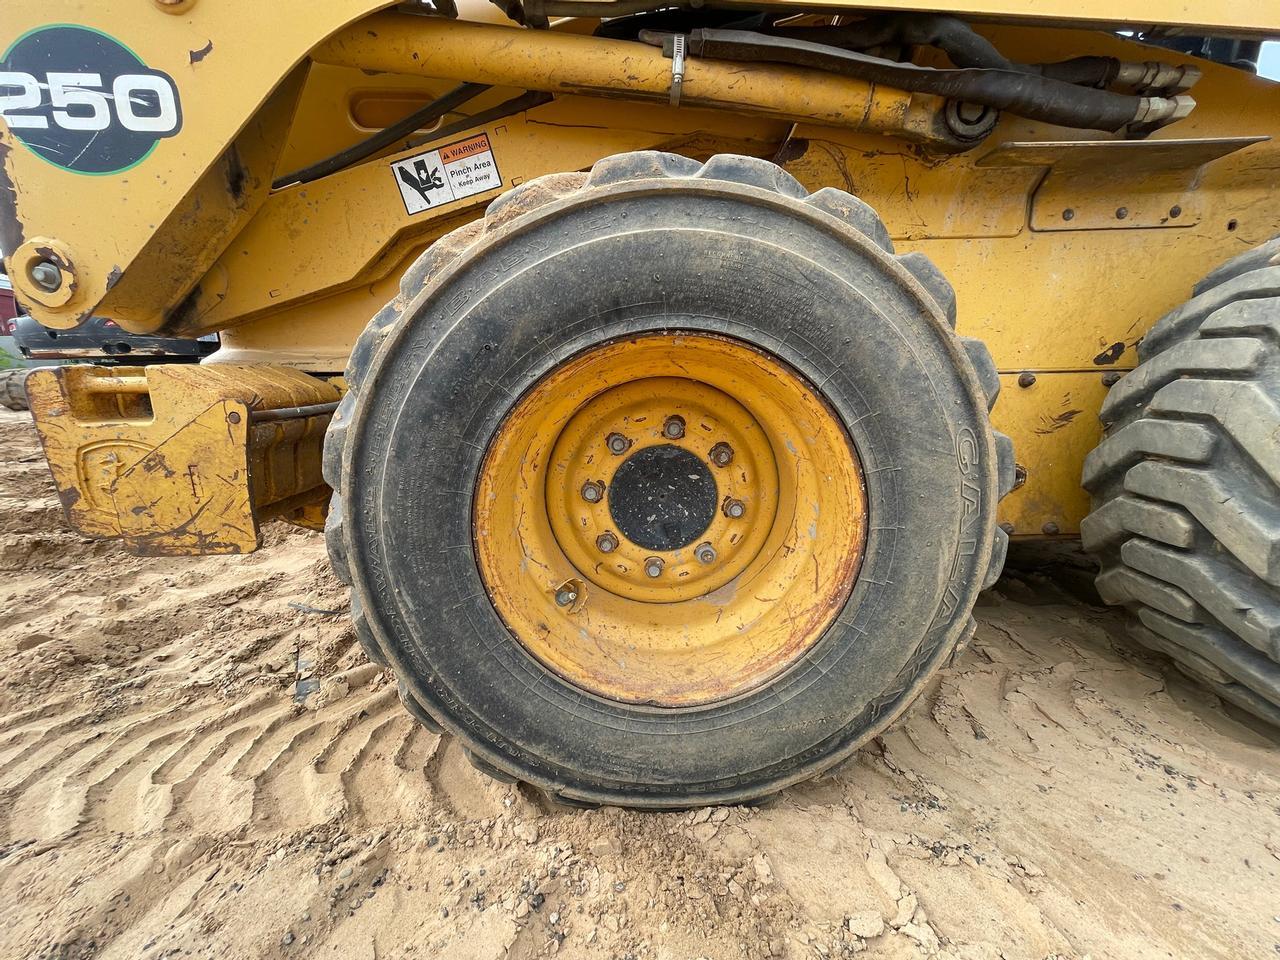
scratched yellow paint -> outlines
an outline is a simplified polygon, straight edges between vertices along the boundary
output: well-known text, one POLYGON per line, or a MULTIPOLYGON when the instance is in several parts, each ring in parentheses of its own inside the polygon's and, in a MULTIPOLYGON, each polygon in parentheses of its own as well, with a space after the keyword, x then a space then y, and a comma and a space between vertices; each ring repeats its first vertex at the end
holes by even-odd
POLYGON ((1090 371, 1069 373, 1049 372, 1037 375, 1033 386, 1020 387, 1018 374, 1003 374, 1001 396, 992 414, 993 426, 1013 439, 1016 463, 1025 470, 1026 481, 1000 503, 999 520, 1012 525, 1015 538, 1075 533, 1089 508, 1089 497, 1080 485, 1080 464, 1101 438, 1101 427, 1096 414, 1107 394, 1106 373, 1090 371))
POLYGON ((258 548, 260 521, 276 516, 315 525, 329 493, 320 476, 320 458, 328 413, 269 420, 261 418, 281 409, 330 404, 340 396, 336 386, 289 368, 220 366, 161 365, 146 367, 63 366, 32 371, 26 386, 43 446, 69 525, 86 536, 119 539, 135 552, 151 555, 246 553, 258 548))

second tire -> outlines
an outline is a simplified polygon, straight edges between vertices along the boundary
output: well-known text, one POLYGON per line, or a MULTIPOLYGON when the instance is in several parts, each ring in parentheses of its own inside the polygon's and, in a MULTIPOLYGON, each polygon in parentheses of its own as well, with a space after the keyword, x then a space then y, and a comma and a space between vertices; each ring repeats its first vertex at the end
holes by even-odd
POLYGON ((1280 258, 1280 240, 1273 241, 1222 265, 1196 287, 1193 298, 1158 322, 1139 346, 1140 365, 1114 386, 1101 412, 1107 435, 1086 461, 1083 483, 1093 495, 1094 509, 1081 526, 1084 546, 1101 560, 1098 589, 1105 601, 1125 606, 1133 613, 1132 633, 1141 643, 1169 655, 1181 669, 1231 702, 1280 728, 1280 258))

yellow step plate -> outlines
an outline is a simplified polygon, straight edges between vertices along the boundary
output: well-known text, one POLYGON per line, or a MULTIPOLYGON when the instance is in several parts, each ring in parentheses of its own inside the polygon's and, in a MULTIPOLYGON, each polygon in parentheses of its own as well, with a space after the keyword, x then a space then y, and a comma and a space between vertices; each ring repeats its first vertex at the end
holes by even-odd
POLYGON ((267 519, 283 519, 320 529, 329 492, 321 476, 322 439, 340 394, 334 385, 290 368, 271 365, 173 365, 138 367, 67 366, 34 370, 26 383, 31 409, 69 525, 88 537, 120 540, 131 552, 147 555, 238 554, 252 551, 260 545, 260 524, 267 519))

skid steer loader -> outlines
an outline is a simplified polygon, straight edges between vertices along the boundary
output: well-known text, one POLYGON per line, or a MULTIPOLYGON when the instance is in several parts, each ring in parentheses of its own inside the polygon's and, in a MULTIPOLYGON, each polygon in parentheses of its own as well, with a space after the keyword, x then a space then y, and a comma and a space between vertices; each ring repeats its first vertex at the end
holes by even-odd
POLYGON ((975 597, 999 575, 1009 538, 1079 538, 1099 560, 1102 597, 1131 609, 1134 636, 1246 711, 1280 722, 1280 244, 1280 89, 1253 71, 1262 40, 1280 35, 1280 6, 1269 0, 1098 0, 866 2, 588 0, 251 2, 247 0, 13 0, 0 27, 0 244, 22 305, 54 331, 100 315, 135 333, 222 339, 203 364, 37 370, 26 390, 69 524, 150 555, 250 552, 270 518, 322 528, 367 656, 396 672, 405 707, 428 728, 458 737, 479 769, 538 787, 560 802, 660 808, 750 800, 826 769, 885 728, 972 636, 975 597))

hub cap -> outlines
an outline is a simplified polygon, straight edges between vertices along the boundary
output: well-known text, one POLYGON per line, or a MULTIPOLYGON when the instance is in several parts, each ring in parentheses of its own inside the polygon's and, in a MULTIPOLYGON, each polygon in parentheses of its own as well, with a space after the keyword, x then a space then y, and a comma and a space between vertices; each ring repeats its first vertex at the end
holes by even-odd
POLYGON ((841 423, 806 382, 781 362, 739 341, 706 335, 664 334, 606 344, 565 362, 522 397, 489 446, 478 484, 474 520, 475 546, 483 580, 509 631, 530 653, 570 682, 609 699, 676 707, 734 697, 766 682, 811 647, 839 613, 856 577, 864 540, 866 509, 860 466, 841 423))
POLYGON ((673 551, 687 546, 704 533, 714 519, 717 487, 708 465, 695 454, 670 443, 644 447, 629 457, 617 470, 609 487, 608 505, 611 518, 622 534, 632 542, 649 550, 673 551))

